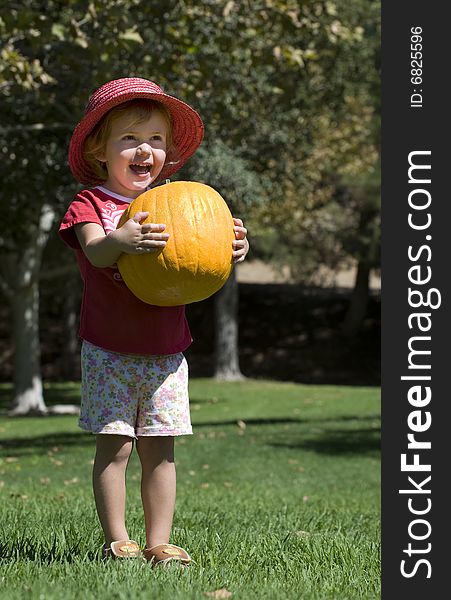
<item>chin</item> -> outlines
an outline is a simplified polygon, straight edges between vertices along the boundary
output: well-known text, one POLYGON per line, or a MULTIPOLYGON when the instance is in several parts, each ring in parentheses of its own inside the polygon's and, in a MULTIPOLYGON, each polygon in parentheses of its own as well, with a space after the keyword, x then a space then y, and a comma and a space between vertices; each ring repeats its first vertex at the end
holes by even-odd
POLYGON ((144 181, 135 182, 132 187, 134 191, 139 191, 144 190, 152 183, 152 179, 150 177, 148 180, 144 181))

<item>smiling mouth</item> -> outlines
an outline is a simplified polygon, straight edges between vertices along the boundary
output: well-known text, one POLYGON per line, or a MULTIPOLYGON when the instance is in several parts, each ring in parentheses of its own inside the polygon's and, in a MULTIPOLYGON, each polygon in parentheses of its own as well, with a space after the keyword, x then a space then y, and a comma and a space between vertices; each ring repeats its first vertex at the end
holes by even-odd
POLYGON ((130 164, 130 169, 137 174, 142 175, 150 173, 152 166, 152 165, 145 163, 132 163, 134 164, 130 164))

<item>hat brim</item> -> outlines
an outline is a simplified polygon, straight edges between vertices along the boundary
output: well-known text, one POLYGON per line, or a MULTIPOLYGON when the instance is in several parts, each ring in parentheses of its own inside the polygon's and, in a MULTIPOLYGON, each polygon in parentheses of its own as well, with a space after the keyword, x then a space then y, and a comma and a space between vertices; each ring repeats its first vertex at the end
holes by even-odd
POLYGON ((157 179, 159 181, 169 177, 181 168, 186 161, 190 158, 201 144, 204 133, 204 125, 198 113, 186 103, 168 94, 132 88, 129 87, 120 91, 115 90, 115 96, 105 100, 101 105, 89 111, 77 125, 70 140, 68 160, 73 175, 79 182, 85 185, 97 185, 104 181, 93 170, 83 156, 83 147, 86 139, 103 116, 113 108, 125 102, 135 99, 146 99, 158 101, 165 105, 171 114, 172 122, 172 136, 173 144, 176 150, 176 157, 174 161, 165 164, 157 179))

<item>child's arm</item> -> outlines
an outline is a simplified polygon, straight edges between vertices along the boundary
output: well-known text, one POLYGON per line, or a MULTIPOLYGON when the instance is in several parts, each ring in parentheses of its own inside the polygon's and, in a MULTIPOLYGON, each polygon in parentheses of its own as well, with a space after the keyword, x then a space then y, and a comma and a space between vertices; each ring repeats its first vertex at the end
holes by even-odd
POLYGON ((233 243, 233 250, 232 254, 234 263, 243 262, 249 250, 249 243, 246 236, 247 230, 244 226, 242 220, 237 218, 233 218, 234 224, 235 239, 233 243))
POLYGON ((86 222, 75 225, 74 229, 81 247, 86 256, 93 266, 101 268, 111 266, 116 263, 120 255, 124 252, 131 254, 139 254, 146 253, 164 248, 170 235, 163 233, 166 224, 155 224, 149 223, 142 225, 141 221, 149 215, 145 212, 138 212, 121 227, 107 234, 99 224, 86 222))

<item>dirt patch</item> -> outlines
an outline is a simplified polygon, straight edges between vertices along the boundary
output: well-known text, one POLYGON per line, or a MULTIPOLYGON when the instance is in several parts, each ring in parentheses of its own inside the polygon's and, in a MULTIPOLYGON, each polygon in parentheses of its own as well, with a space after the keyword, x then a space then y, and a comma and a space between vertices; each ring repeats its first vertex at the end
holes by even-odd
MULTIPOLYGON (((295 283, 291 280, 289 267, 286 266, 276 267, 257 259, 250 261, 246 261, 237 265, 237 280, 241 283, 255 283, 259 284, 278 283, 295 283)), ((355 283, 357 268, 357 263, 354 266, 345 270, 337 271, 332 271, 322 266, 318 268, 316 285, 330 289, 346 289, 351 290, 355 283)), ((381 288, 381 280, 380 275, 373 270, 370 274, 369 286, 373 293, 379 293, 381 288)))

